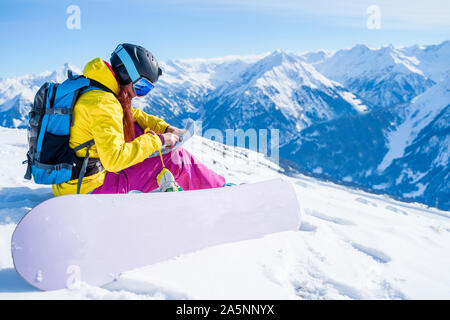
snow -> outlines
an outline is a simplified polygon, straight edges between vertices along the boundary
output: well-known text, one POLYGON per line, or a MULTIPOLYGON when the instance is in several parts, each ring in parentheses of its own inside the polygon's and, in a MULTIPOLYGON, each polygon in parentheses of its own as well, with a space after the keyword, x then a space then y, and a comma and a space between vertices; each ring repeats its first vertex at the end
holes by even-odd
POLYGON ((424 71, 427 77, 432 79, 437 82, 444 80, 449 71, 449 67, 448 58, 447 58, 450 54, 450 39, 437 45, 423 46, 416 45, 400 49, 404 54, 409 56, 417 62, 413 63, 419 68, 424 71))
POLYGON ((395 159, 402 157, 407 146, 411 144, 423 128, 424 128, 447 106, 450 99, 450 75, 445 80, 429 89, 423 94, 415 98, 412 104, 408 108, 406 117, 402 124, 398 126, 395 130, 386 134, 388 150, 376 171, 381 172, 388 168, 395 159))
POLYGON ((126 272, 116 281, 100 288, 83 284, 76 288, 49 292, 37 291, 24 282, 15 272, 10 252, 10 239, 16 224, 30 208, 51 197, 50 188, 23 180, 25 165, 21 164, 26 151, 26 130, 0 128, 0 299, 423 299, 450 299, 450 255, 450 214, 418 204, 398 202, 382 195, 376 195, 304 176, 285 177, 278 166, 252 151, 227 146, 195 136, 185 146, 208 166, 235 183, 260 181, 282 176, 294 184, 303 213, 303 222, 299 231, 274 234, 258 239, 216 246, 187 254, 157 264, 126 272))
POLYGON ((405 175, 410 179, 411 183, 414 184, 415 184, 428 174, 430 172, 414 172, 409 168, 404 168, 398 178, 396 180, 396 184, 398 184, 401 182, 405 175))
MULTIPOLYGON (((329 56, 311 60, 311 62, 318 71, 330 79, 342 84, 369 105, 370 109, 396 105, 407 102, 441 80, 448 71, 450 66, 447 59, 449 51, 445 49, 445 42, 438 46, 428 46, 423 50, 411 48, 395 48, 391 46, 373 49, 363 45, 358 45, 350 49, 340 50, 329 56)), ((308 54, 304 54, 304 59, 308 62, 308 54)))
POLYGON ((329 79, 316 70, 314 66, 306 62, 300 56, 277 50, 254 63, 236 73, 236 77, 227 81, 209 96, 211 104, 204 104, 209 107, 202 112, 202 117, 209 125, 208 121, 218 123, 226 122, 238 127, 245 127, 249 125, 253 127, 277 127, 281 129, 285 129, 288 134, 282 136, 282 144, 291 138, 290 131, 299 131, 317 122, 328 120, 347 114, 353 114, 367 110, 363 102, 338 83, 329 79), (239 119, 234 119, 233 112, 239 110, 239 119), (273 115, 278 115, 278 110, 280 114, 279 118, 273 115), (276 118, 270 121, 266 119, 276 118))
POLYGON ((404 193, 403 196, 406 198, 414 198, 423 195, 423 194, 427 187, 427 184, 418 183, 416 184, 417 190, 408 193, 404 193))
POLYGON ((424 76, 423 72, 417 67, 417 59, 407 56, 399 50, 390 46, 377 49, 372 49, 364 45, 358 45, 350 49, 339 50, 333 55, 324 60, 319 61, 316 65, 319 72, 321 72, 331 79, 343 82, 348 79, 370 75, 372 76, 384 73, 387 78, 393 72, 404 73, 413 73, 424 76), (389 68, 389 73, 384 72, 389 68))
POLYGON ((321 167, 316 167, 318 168, 314 168, 312 172, 316 174, 321 174, 323 170, 321 167))
POLYGON ((295 119, 304 114, 304 106, 295 102, 294 96, 300 92, 301 86, 306 86, 313 89, 333 88, 333 82, 326 78, 315 70, 312 66, 301 61, 296 61, 290 56, 282 52, 277 52, 272 59, 267 62, 269 71, 265 71, 263 75, 256 80, 256 87, 260 88, 269 97, 271 92, 275 92, 271 97, 272 102, 285 113, 286 117, 295 119))
POLYGON ((360 113, 363 113, 369 111, 368 107, 364 105, 365 104, 352 93, 343 91, 341 94, 342 98, 352 105, 355 109, 357 111, 360 113))
POLYGON ((450 148, 450 137, 446 135, 445 139, 439 142, 442 151, 438 154, 437 158, 433 161, 433 165, 437 167, 438 166, 447 167, 449 162, 450 148))

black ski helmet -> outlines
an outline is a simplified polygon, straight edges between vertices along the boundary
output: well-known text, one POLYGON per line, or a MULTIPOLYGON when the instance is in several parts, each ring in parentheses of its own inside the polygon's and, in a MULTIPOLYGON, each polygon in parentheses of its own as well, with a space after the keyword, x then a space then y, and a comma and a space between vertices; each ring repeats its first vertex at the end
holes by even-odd
POLYGON ((112 68, 120 85, 126 85, 132 82, 135 82, 142 77, 147 78, 151 83, 155 84, 162 73, 162 71, 159 67, 156 58, 147 50, 141 46, 125 43, 118 45, 114 52, 112 54, 110 60, 112 68))

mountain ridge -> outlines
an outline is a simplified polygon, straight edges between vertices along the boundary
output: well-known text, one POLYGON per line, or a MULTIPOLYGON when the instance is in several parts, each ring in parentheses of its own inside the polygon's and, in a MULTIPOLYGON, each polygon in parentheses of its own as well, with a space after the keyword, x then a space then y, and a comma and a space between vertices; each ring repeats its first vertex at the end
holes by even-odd
MULTIPOLYGON (((446 172, 439 169, 445 161, 432 161, 446 156, 448 145, 445 121, 447 114, 445 100, 449 98, 445 91, 438 91, 444 81, 449 82, 450 68, 450 40, 436 45, 422 46, 369 48, 366 44, 336 51, 319 50, 314 52, 290 53, 280 50, 259 55, 201 59, 181 59, 162 62, 163 75, 150 95, 133 101, 135 106, 164 119, 173 125, 181 127, 185 118, 204 121, 203 129, 280 129, 280 156, 296 163, 299 169, 311 172, 322 170, 333 178, 344 182, 353 181, 365 186, 398 195, 395 188, 419 201, 432 205, 436 202, 431 190, 446 197, 450 178, 446 172), (428 93, 440 100, 439 109, 428 110, 429 103, 418 108, 417 100, 428 93), (440 182, 428 175, 416 176, 413 169, 425 163, 431 166, 430 173, 440 176, 440 182), (301 153, 301 145, 317 150, 317 154, 301 153), (405 133, 416 133, 415 138, 405 139, 405 133), (324 154, 321 146, 329 147, 324 154), (435 150, 427 155, 424 150, 435 150), (419 182, 422 190, 416 190, 419 182), (435 129, 431 124, 440 124, 435 129), (426 186, 426 179, 432 184, 426 186)), ((0 80, 0 126, 24 128, 34 94, 44 81, 64 81, 68 69, 74 69, 75 74, 82 71, 66 63, 58 70, 0 80)), ((449 205, 441 201, 441 208, 449 209, 449 205)))

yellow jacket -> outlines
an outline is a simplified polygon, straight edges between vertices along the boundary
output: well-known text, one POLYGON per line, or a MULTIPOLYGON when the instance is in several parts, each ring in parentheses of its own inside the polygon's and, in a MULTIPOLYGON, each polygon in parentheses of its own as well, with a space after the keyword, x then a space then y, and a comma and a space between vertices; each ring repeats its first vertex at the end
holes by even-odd
MULTIPOLYGON (((89 151, 90 157, 95 157, 100 159, 105 170, 90 176, 83 178, 80 193, 87 193, 102 185, 107 171, 112 172, 118 172, 142 161, 162 146, 160 138, 156 135, 150 133, 146 133, 127 143, 124 139, 123 122, 123 111, 120 103, 112 93, 100 90, 91 90, 81 95, 74 107, 73 120, 73 125, 70 130, 69 146, 73 148, 94 138, 95 143, 89 151)), ((103 60, 96 58, 88 63, 84 70, 84 76, 100 82, 118 95, 119 85, 111 71, 103 60)), ((135 121, 144 129, 152 130, 157 133, 164 133, 168 125, 165 121, 150 115, 139 109, 131 108, 135 121)), ((52 191, 55 196, 66 194, 76 194, 78 178, 64 183, 52 186, 52 191)), ((76 156, 84 158, 86 151, 86 147, 76 152, 76 156)))

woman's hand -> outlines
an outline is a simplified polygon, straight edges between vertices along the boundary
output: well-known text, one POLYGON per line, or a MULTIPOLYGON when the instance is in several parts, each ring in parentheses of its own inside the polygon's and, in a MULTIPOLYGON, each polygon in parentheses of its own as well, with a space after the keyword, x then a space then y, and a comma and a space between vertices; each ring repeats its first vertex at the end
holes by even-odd
POLYGON ((178 136, 182 136, 185 132, 185 131, 172 126, 169 126, 167 129, 166 133, 172 133, 178 136))
POLYGON ((164 143, 167 149, 172 149, 180 139, 179 136, 173 133, 168 133, 162 134, 164 138, 164 143))

